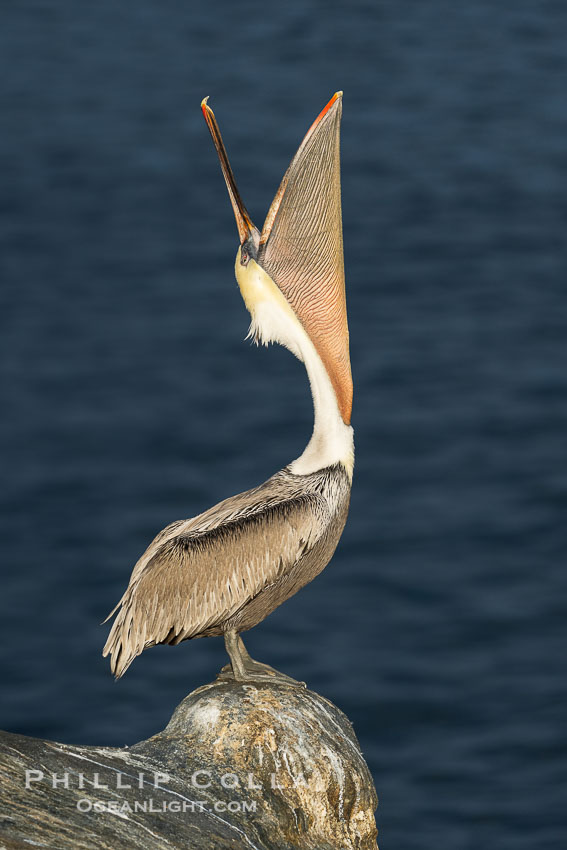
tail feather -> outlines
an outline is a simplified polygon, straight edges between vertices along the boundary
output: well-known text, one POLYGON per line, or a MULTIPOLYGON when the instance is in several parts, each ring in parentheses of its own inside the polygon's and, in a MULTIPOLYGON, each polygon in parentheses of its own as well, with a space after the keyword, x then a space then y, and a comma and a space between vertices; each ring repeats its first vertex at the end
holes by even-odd
POLYGON ((128 607, 124 606, 121 600, 105 622, 120 608, 118 615, 113 624, 102 653, 103 657, 110 655, 110 662, 111 670, 116 679, 120 678, 126 671, 135 658, 142 652, 145 646, 143 641, 135 639, 135 633, 132 618, 129 614, 128 607))

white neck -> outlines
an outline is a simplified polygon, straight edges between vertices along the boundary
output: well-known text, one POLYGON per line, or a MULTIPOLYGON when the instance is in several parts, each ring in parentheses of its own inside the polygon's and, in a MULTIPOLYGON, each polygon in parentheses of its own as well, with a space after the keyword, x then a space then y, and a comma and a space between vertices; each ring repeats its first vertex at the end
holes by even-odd
POLYGON ((354 443, 352 427, 344 423, 339 412, 336 396, 330 380, 323 364, 312 343, 303 330, 305 338, 309 345, 304 344, 304 339, 300 343, 301 355, 309 378, 314 408, 314 426, 311 438, 301 456, 290 464, 291 471, 298 475, 307 474, 342 461, 351 478, 354 462, 354 443))
POLYGON ((286 347, 304 363, 309 378, 314 406, 314 426, 312 436, 302 455, 290 464, 290 469, 294 474, 305 475, 341 462, 351 478, 354 464, 354 444, 352 427, 344 423, 340 414, 334 389, 322 361, 313 344, 285 298, 271 278, 254 260, 250 260, 247 266, 240 265, 240 250, 236 262, 236 275, 243 297, 252 317, 250 334, 261 343, 278 342, 286 347))

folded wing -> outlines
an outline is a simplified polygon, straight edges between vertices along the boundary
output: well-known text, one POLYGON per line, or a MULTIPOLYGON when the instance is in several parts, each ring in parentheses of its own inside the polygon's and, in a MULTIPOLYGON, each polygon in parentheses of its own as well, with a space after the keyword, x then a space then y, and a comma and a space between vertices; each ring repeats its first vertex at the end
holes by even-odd
POLYGON ((247 508, 232 520, 213 525, 200 531, 190 531, 191 521, 175 523, 159 535, 135 568, 129 585, 119 604, 119 610, 102 654, 111 655, 111 669, 118 678, 145 648, 160 643, 176 644, 186 639, 207 634, 221 633, 223 624, 262 591, 276 583, 311 549, 320 534, 325 506, 315 495, 304 495, 271 504, 247 508))

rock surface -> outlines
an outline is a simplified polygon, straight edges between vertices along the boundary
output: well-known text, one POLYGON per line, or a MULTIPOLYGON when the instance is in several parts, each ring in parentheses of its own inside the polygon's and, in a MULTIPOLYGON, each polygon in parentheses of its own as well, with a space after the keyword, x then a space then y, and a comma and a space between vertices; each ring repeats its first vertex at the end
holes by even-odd
POLYGON ((249 684, 219 680, 194 691, 178 706, 165 730, 131 748, 77 747, 0 732, 0 768, 3 804, 0 813, 0 847, 12 850, 36 846, 78 850, 98 848, 140 850, 251 848, 257 850, 328 850, 376 850, 375 810, 377 803, 373 782, 348 719, 332 703, 305 688, 268 682, 249 684))

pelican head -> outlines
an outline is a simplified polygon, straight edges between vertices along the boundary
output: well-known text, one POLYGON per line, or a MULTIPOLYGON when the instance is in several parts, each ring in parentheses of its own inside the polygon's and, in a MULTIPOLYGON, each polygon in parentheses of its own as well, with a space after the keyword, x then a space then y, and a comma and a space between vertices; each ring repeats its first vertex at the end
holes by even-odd
MULTIPOLYGON (((329 447, 329 435, 348 428, 352 445, 351 415, 353 390, 350 363, 345 291, 340 186, 339 136, 343 92, 337 92, 312 124, 287 170, 271 205, 261 232, 254 225, 240 196, 216 119, 206 97, 200 105, 218 154, 235 216, 240 240, 235 266, 236 277, 244 300, 252 318, 251 333, 258 342, 280 342, 304 362, 309 376, 315 407, 315 427, 309 456, 319 454, 315 462, 332 457, 333 451, 321 451, 322 443, 329 447)), ((300 460, 295 462, 301 471, 314 465, 300 460)))

